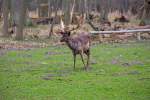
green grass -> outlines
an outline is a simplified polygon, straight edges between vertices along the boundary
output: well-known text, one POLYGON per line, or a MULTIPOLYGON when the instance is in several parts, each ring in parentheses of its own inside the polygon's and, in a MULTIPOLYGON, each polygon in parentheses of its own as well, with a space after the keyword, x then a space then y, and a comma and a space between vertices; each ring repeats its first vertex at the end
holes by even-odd
POLYGON ((71 52, 66 46, 58 46, 39 49, 28 50, 16 51, 9 51, 4 55, 0 57, 0 100, 150 100, 150 42, 142 42, 140 43, 116 44, 110 45, 112 44, 107 44, 93 45, 91 49, 92 51, 91 64, 91 70, 87 71, 82 70, 83 66, 79 56, 77 62, 76 70, 73 70, 73 60, 71 52))

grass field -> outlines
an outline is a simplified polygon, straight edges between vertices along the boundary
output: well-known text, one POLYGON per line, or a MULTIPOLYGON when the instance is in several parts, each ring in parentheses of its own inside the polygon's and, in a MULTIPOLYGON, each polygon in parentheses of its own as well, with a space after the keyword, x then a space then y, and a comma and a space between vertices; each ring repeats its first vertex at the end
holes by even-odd
POLYGON ((45 48, 36 49, 28 50, 20 50, 8 51, 6 54, 0 55, 0 100, 150 100, 150 42, 136 42, 138 43, 116 44, 105 44, 93 45, 91 49, 92 51, 91 66, 90 64, 91 69, 87 72, 82 69, 83 66, 79 56, 77 62, 76 70, 73 70, 73 60, 71 52, 66 46, 56 46, 45 48))

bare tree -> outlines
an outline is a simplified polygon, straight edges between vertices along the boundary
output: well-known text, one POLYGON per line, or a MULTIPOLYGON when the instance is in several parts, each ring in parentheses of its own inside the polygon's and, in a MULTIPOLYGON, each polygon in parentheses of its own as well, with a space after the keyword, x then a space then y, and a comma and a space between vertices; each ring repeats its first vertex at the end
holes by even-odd
POLYGON ((51 21, 50 25, 49 38, 51 37, 53 33, 54 23, 56 23, 56 20, 58 16, 57 15, 59 14, 57 14, 59 6, 58 8, 58 0, 53 0, 51 1, 55 2, 55 6, 54 4, 51 9, 51 15, 54 11, 54 17, 52 17, 52 23, 51 21))
POLYGON ((148 24, 150 24, 150 0, 144 0, 144 9, 142 19, 143 20, 148 24))
POLYGON ((9 25, 9 20, 8 19, 9 15, 8 17, 9 11, 9 6, 8 8, 9 4, 9 0, 3 0, 3 20, 4 18, 3 22, 4 20, 3 29, 3 35, 4 37, 8 37, 9 35, 8 29, 9 25))
MULTIPOLYGON (((74 8, 75 8, 75 0, 73 0, 72 8, 71 8, 70 21, 72 21, 73 18, 74 8)), ((70 22, 71 23, 71 22, 70 22)))
POLYGON ((37 8, 36 8, 38 16, 39 18, 41 16, 40 9, 40 4, 39 0, 35 0, 36 4, 37 4, 37 8))
POLYGON ((26 0, 17 0, 16 4, 17 3, 18 4, 18 8, 19 8, 16 13, 17 13, 17 14, 16 18, 17 16, 16 25, 16 29, 17 27, 16 32, 16 39, 18 40, 22 40, 23 38, 23 31, 25 19, 26 11, 26 0))
POLYGON ((0 19, 1 21, 2 13, 2 0, 0 0, 0 19))
POLYGON ((70 13, 71 15, 70 10, 71 10, 70 7, 71 9, 70 4, 70 0, 64 0, 63 3, 64 7, 63 12, 64 10, 64 19, 65 25, 69 25, 71 21, 71 19, 70 16, 71 18, 70 13))

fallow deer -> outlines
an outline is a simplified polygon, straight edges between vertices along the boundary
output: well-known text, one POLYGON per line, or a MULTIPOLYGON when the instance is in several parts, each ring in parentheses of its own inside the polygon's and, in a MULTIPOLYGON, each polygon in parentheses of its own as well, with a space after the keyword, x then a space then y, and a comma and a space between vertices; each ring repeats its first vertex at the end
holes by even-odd
POLYGON ((90 42, 91 44, 90 40, 90 36, 87 34, 82 33, 78 34, 75 38, 75 36, 71 36, 71 31, 72 31, 78 28, 78 25, 77 27, 70 30, 65 28, 62 19, 61 21, 61 28, 62 28, 61 32, 60 32, 62 36, 60 41, 63 42, 65 42, 67 45, 72 51, 74 59, 74 68, 75 70, 76 62, 76 56, 78 53, 81 57, 82 61, 84 65, 85 70, 88 69, 89 65, 90 55, 90 42), (87 64, 85 64, 83 56, 84 56, 85 53, 87 56, 87 64))

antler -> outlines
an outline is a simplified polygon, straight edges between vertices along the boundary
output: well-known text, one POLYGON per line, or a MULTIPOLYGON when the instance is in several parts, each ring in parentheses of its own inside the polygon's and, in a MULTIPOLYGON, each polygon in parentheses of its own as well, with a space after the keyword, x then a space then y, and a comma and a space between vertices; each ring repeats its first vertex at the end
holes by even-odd
POLYGON ((61 24, 60 22, 61 26, 61 30, 64 31, 65 28, 64 23, 61 17, 61 24))
POLYGON ((70 31, 70 32, 75 30, 79 28, 80 25, 79 24, 74 28, 73 26, 73 28, 69 30, 69 29, 68 25, 66 28, 63 21, 61 17, 60 25, 61 23, 61 31, 70 31))

